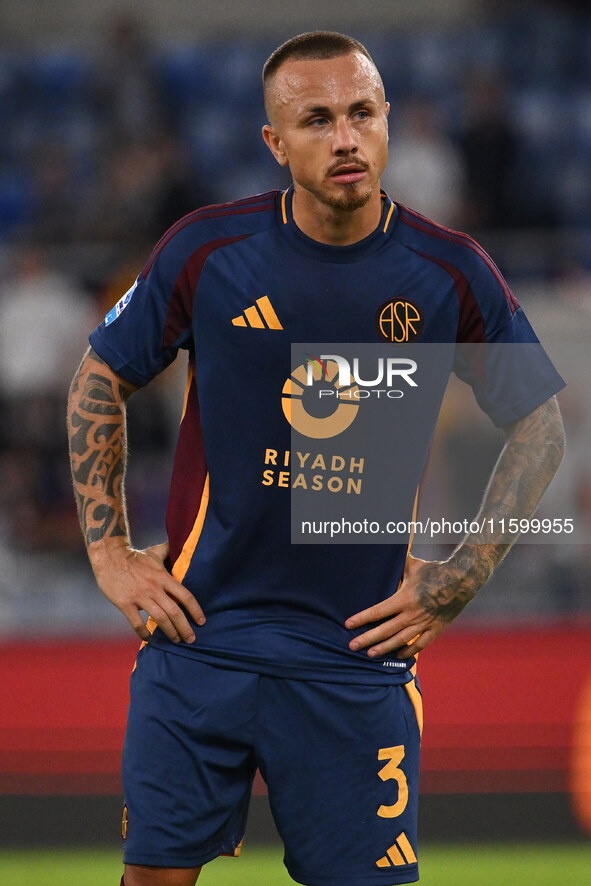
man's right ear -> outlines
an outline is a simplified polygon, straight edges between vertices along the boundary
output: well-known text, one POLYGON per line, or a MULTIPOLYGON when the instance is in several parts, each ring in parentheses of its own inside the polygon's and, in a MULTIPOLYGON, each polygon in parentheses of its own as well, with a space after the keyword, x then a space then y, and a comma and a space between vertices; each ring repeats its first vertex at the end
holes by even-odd
POLYGON ((262 128, 262 136, 269 149, 277 161, 282 166, 288 166, 288 158, 282 141, 280 137, 275 131, 273 127, 269 124, 265 124, 262 128))

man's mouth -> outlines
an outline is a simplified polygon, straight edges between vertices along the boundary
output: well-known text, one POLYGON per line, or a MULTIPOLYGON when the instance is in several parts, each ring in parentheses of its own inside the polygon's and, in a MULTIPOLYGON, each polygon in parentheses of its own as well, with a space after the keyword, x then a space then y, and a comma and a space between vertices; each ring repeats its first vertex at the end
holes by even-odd
POLYGON ((329 177, 334 181, 338 183, 351 184, 361 181, 367 176, 367 169, 364 165, 358 164, 342 164, 329 173, 329 177))

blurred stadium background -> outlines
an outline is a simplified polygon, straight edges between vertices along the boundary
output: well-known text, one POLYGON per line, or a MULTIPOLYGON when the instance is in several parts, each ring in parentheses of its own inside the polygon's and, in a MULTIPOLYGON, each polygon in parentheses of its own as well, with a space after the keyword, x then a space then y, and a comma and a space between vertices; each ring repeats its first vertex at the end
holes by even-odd
MULTIPOLYGON (((421 830, 423 841, 575 841, 584 847, 591 831, 591 555, 587 541, 591 520, 590 414, 588 389, 591 316, 591 11, 587 2, 486 2, 482 0, 389 0, 298 2, 220 0, 215 4, 174 0, 134 3, 4 0, 0 14, 0 505, 0 847, 118 846, 119 756, 125 718, 127 679, 138 646, 122 618, 97 592, 82 548, 68 476, 64 416, 65 394, 90 330, 133 281, 155 242, 170 223, 193 208, 283 186, 288 182, 261 142, 260 66, 276 45, 298 32, 321 27, 351 32, 368 45, 384 77, 391 110, 391 165, 383 183, 393 198, 474 236, 493 254, 569 383, 562 397, 570 455, 544 506, 546 514, 575 518, 579 544, 520 545, 458 623, 422 656, 420 668, 426 707, 421 830)), ((181 404, 184 371, 181 367, 131 401, 128 497, 136 545, 161 541, 171 452, 181 404)), ((462 488, 462 462, 452 419, 442 427, 441 457, 462 488)), ((259 784, 250 829, 254 844, 276 840, 259 784)))

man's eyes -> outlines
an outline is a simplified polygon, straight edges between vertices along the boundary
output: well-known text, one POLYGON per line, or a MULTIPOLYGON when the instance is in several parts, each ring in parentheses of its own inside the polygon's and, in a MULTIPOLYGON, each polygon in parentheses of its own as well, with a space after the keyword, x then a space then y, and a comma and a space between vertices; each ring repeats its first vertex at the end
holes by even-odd
MULTIPOLYGON (((325 126, 331 122, 327 117, 317 116, 308 121, 308 125, 318 128, 325 126)), ((357 120, 363 120, 367 119, 371 116, 369 111, 365 109, 357 110, 352 116, 352 119, 357 120)))

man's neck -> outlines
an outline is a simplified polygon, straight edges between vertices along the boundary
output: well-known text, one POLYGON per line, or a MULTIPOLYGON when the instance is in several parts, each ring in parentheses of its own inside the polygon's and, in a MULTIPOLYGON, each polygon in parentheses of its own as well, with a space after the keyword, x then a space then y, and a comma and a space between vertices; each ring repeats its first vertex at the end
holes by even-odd
POLYGON ((382 205, 379 187, 376 188, 367 204, 354 210, 341 210, 323 203, 313 195, 296 186, 293 193, 292 210, 294 222, 301 231, 312 239, 328 245, 341 246, 352 245, 370 235, 379 225, 382 212, 382 205))

